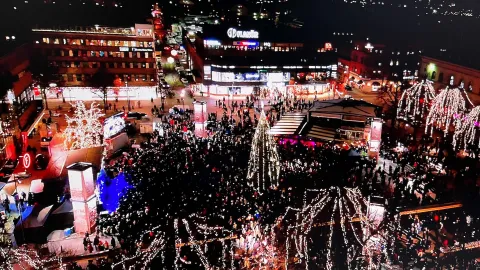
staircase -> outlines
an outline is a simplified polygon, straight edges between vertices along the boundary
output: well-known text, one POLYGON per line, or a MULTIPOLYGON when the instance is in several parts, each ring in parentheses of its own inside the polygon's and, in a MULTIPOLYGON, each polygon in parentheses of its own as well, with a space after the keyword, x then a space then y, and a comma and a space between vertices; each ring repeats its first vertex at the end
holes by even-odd
POLYGON ((303 113, 298 112, 295 112, 291 113, 287 113, 281 117, 280 121, 276 122, 272 128, 270 129, 269 134, 276 135, 294 135, 299 127, 303 122, 304 119, 306 115, 303 113))

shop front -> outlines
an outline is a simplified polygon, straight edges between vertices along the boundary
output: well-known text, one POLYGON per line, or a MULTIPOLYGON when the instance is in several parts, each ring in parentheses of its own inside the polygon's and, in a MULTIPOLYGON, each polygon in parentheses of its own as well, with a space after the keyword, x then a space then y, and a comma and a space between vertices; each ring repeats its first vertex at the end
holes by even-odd
MULTIPOLYGON (((117 99, 124 100, 128 99, 137 100, 149 100, 157 97, 156 87, 152 86, 144 86, 140 87, 107 87, 107 99, 110 100, 117 99)), ((60 87, 58 91, 61 93, 66 101, 85 100, 101 100, 103 97, 103 93, 100 89, 89 87, 60 87)))

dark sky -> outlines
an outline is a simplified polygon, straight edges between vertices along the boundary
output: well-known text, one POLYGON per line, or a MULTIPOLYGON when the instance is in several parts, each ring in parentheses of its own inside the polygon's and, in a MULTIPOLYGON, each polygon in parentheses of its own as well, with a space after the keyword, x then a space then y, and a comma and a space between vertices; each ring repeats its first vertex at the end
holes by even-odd
MULTIPOLYGON (((342 1, 336 0, 290 0, 294 8, 294 14, 299 17, 305 22, 305 27, 298 33, 306 38, 314 41, 319 35, 323 36, 342 31, 356 33, 355 38, 362 39, 368 35, 374 43, 384 43, 401 47, 408 45, 435 50, 443 48, 464 53, 479 54, 480 40, 477 29, 480 29, 480 19, 471 17, 432 15, 424 15, 429 9, 413 7, 419 3, 427 4, 428 0, 417 2, 413 0, 384 0, 385 6, 375 6, 371 5, 364 7, 358 4, 346 4, 342 1), (408 3, 408 8, 398 8, 394 6, 408 3)), ((117 2, 124 8, 114 8, 115 1, 110 0, 105 2, 106 7, 95 6, 95 0, 56 0, 57 4, 44 4, 44 0, 29 0, 27 4, 20 0, 2 0, 0 12, 0 36, 9 35, 20 36, 36 25, 43 26, 92 25, 96 24, 128 27, 136 23, 144 23, 149 14, 152 1, 144 0, 120 0, 124 3, 117 2)), ((463 5, 480 11, 480 1, 461 0, 450 10, 461 9, 463 5)), ((442 0, 430 0, 432 6, 447 2, 442 0)))

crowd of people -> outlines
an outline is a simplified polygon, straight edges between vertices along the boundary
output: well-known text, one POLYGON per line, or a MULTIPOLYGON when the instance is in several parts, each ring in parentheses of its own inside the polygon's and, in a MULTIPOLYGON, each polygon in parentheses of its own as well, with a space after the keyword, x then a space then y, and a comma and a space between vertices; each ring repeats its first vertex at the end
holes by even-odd
MULTIPOLYGON (((446 175, 453 175, 457 178, 469 178, 476 173, 469 168, 454 170, 451 154, 444 151, 433 158, 425 154, 427 147, 440 146, 436 141, 424 141, 417 147, 399 151, 390 151, 392 144, 383 146, 388 152, 381 155, 380 161, 366 158, 366 146, 315 142, 299 138, 279 138, 278 145, 282 167, 278 187, 271 188, 260 194, 249 186, 245 179, 254 127, 258 122, 256 114, 251 115, 257 98, 249 97, 245 102, 219 100, 215 104, 225 110, 219 119, 216 114, 210 116, 209 132, 206 138, 196 137, 189 113, 176 111, 163 117, 163 137, 156 133, 145 142, 105 166, 106 173, 113 179, 120 174, 128 175, 127 179, 131 185, 122 197, 118 210, 110 214, 99 216, 99 229, 102 233, 118 236, 123 254, 133 254, 138 248, 147 247, 160 230, 172 236, 167 243, 175 251, 173 235, 178 235, 173 226, 175 220, 189 219, 194 214, 209 226, 220 226, 236 233, 241 241, 247 239, 242 232, 253 216, 262 226, 275 224, 279 216, 283 214, 287 206, 297 207, 302 204, 303 193, 309 188, 327 188, 332 186, 359 187, 363 194, 385 197, 385 206, 388 213, 396 213, 397 206, 415 206, 443 202, 451 193, 439 192, 438 179, 442 177, 431 169, 430 163, 442 163, 446 175)), ((287 110, 301 110, 310 107, 312 102, 293 99, 273 100, 266 114, 272 125, 287 110)), ((181 250, 181 261, 192 263, 191 270, 200 264, 193 249, 186 248, 181 250)), ((166 252, 167 259, 159 258, 151 263, 158 265, 175 260, 175 252, 166 252)), ((416 261, 418 254, 409 254, 408 259, 403 258, 392 261, 416 261)), ((325 259, 320 256, 312 256, 317 265, 325 265, 325 259)), ((182 242, 189 242, 189 235, 184 233, 179 235, 182 242)), ((320 234, 324 238, 329 235, 326 231, 320 234)), ((399 241, 394 246, 406 246, 399 241)))

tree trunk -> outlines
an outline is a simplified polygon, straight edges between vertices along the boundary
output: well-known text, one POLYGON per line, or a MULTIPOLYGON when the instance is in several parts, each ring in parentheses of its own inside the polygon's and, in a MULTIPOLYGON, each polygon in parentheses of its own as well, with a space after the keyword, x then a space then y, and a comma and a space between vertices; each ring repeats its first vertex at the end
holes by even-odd
POLYGON ((104 97, 103 95, 104 112, 106 115, 107 111, 107 106, 108 98, 107 94, 108 95, 107 89, 105 86, 103 89, 103 93, 104 97))
POLYGON ((46 90, 45 88, 41 88, 42 99, 43 97, 45 104, 45 109, 48 110, 49 110, 47 98, 46 94, 46 90))

